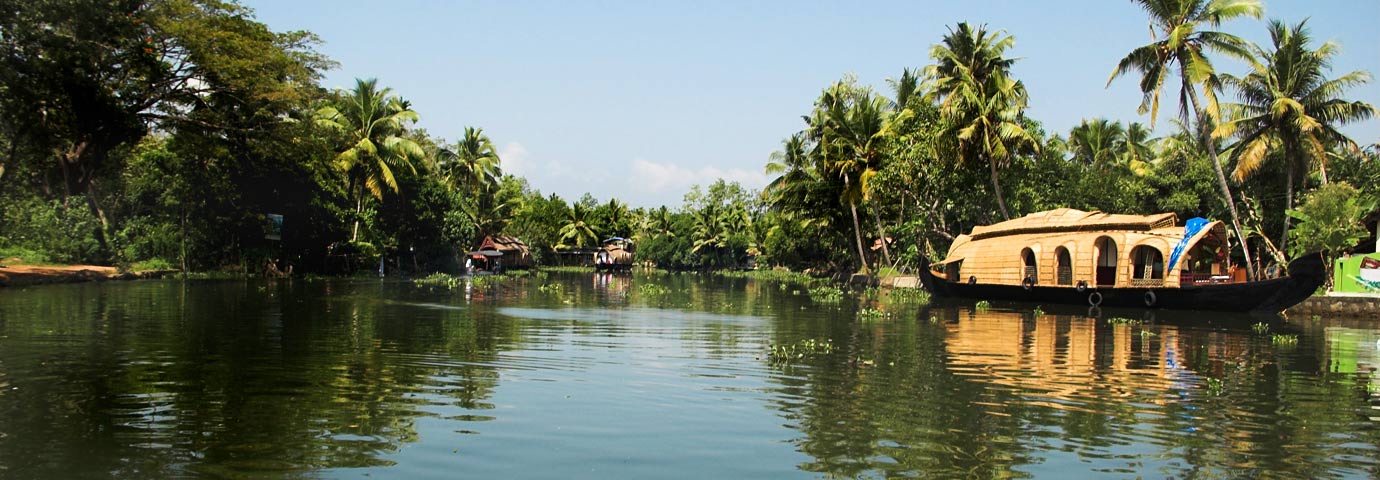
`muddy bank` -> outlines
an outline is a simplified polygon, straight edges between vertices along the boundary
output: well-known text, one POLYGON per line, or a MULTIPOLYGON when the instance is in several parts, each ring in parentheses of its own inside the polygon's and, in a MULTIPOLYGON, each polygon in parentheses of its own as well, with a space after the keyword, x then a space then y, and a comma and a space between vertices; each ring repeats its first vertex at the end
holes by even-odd
POLYGON ((115 280, 125 280, 147 278, 160 278, 177 274, 178 270, 161 270, 130 272, 121 272, 116 267, 84 265, 44 266, 22 265, 2 265, 0 269, 0 287, 9 287, 44 284, 115 280))

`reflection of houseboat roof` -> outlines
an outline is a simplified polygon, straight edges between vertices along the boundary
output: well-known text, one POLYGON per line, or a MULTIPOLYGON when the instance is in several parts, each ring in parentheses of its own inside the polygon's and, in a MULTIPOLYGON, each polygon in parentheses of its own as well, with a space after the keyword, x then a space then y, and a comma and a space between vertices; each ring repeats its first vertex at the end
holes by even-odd
POLYGON ((1010 220, 987 226, 975 226, 970 235, 973 240, 1018 234, 1090 231, 1125 230, 1145 231, 1174 226, 1177 222, 1177 216, 1172 213, 1165 213, 1150 215, 1109 214, 1097 211, 1089 212, 1065 208, 1061 208, 1042 212, 1033 213, 1020 218, 1010 220))

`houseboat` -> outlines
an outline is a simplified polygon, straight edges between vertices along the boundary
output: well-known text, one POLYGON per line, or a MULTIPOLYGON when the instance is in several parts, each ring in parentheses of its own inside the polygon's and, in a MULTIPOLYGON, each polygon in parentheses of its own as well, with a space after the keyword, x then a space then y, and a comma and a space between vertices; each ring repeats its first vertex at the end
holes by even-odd
POLYGON ((1324 281, 1322 257, 1314 253, 1291 261, 1286 277, 1250 281, 1245 272, 1230 263, 1227 230, 1223 222, 1194 218, 1179 226, 1176 214, 1126 215, 1056 209, 975 229, 955 239, 945 259, 933 264, 922 258, 921 279, 926 289, 937 296, 1106 306, 1277 313, 1311 296, 1324 281))
POLYGON ((631 240, 621 237, 612 237, 603 241, 601 246, 594 254, 594 265, 597 271, 619 271, 630 270, 634 263, 635 246, 631 240))
POLYGON ((527 245, 515 237, 503 235, 486 236, 479 247, 474 251, 466 253, 466 269, 473 272, 486 272, 499 273, 504 270, 519 269, 527 269, 533 267, 533 258, 527 245))

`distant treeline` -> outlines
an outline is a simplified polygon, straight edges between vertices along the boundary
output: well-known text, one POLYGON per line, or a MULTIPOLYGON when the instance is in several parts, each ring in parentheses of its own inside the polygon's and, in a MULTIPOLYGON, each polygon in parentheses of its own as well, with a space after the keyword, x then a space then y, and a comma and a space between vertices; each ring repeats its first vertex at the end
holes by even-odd
POLYGON ((919 60, 930 64, 902 71, 883 94, 847 77, 825 88, 765 167, 774 180, 761 193, 722 181, 691 191, 682 205, 632 209, 615 198, 567 200, 532 189, 523 179, 505 174, 493 143, 479 128, 466 127, 461 138, 448 142, 414 126, 419 117, 405 98, 369 78, 342 92, 319 87, 321 72, 332 67, 310 32, 274 32, 234 1, 192 0, 115 1, 0 0, 0 258, 184 268, 191 270, 260 269, 267 260, 293 264, 297 272, 345 273, 379 264, 406 272, 448 270, 487 234, 513 234, 533 247, 539 261, 558 250, 590 248, 609 235, 635 239, 640 260, 676 270, 772 265, 829 272, 912 265, 921 253, 941 256, 954 236, 976 226, 1058 206, 1122 213, 1171 212, 1226 220, 1232 224, 1237 258, 1259 267, 1305 249, 1343 249, 1367 235, 1360 226, 1380 188, 1380 147, 1357 145, 1337 128, 1375 115, 1373 106, 1344 99, 1350 89, 1370 81, 1365 71, 1335 75, 1327 68, 1338 47, 1310 39, 1305 23, 1268 22, 1272 45, 1255 46, 1217 29, 1222 21, 1263 15, 1257 2, 1144 1, 1157 41, 1127 47, 1126 59, 1107 67, 1116 89, 1140 82, 1150 125, 1090 118, 1063 135, 1026 116, 1027 92, 1012 74, 1014 37, 982 26, 958 24, 919 60), (1247 60, 1248 72, 1216 72, 1210 60, 1225 55, 1247 60), (1174 122, 1174 134, 1152 138, 1155 122, 1174 122), (1160 101, 1176 106, 1175 116, 1160 116, 1160 101))

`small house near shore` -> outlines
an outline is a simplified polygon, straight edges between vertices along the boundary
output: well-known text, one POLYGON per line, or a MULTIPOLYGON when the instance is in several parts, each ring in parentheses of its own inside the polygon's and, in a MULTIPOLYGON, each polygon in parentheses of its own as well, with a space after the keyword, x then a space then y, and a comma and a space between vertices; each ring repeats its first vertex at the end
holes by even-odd
POLYGON ((467 253, 468 263, 477 269, 493 271, 500 269, 527 269, 533 267, 533 259, 528 246, 516 237, 502 235, 486 237, 476 251, 467 253))

